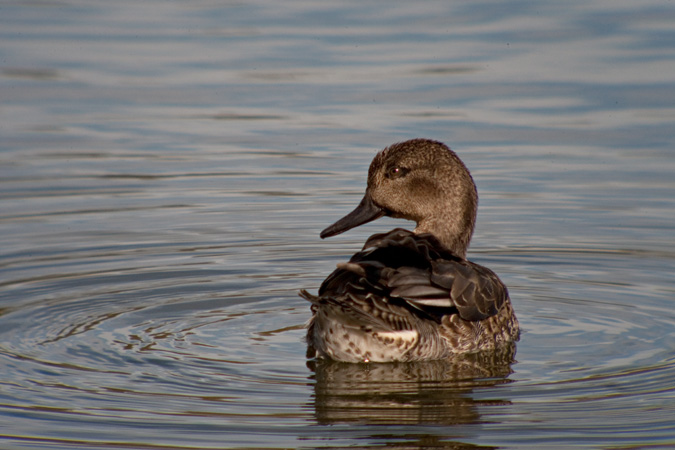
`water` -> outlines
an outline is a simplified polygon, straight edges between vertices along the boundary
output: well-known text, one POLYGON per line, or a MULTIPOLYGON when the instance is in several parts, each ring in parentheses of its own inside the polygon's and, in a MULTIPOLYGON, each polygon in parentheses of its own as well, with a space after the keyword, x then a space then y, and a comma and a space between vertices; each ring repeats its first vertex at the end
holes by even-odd
POLYGON ((0 11, 0 448, 509 448, 671 448, 675 446, 675 310, 675 151, 674 7, 669 1, 477 2, 358 2, 63 2, 3 2, 0 11), (410 224, 385 218, 323 242, 317 233, 356 205, 363 192, 367 165, 375 152, 389 143, 420 136, 443 140, 459 153, 475 177, 482 200, 470 258, 495 270, 509 287, 523 331, 514 363, 493 374, 441 363, 406 365, 315 365, 305 359, 302 329, 310 311, 296 291, 315 288, 372 233, 410 224))

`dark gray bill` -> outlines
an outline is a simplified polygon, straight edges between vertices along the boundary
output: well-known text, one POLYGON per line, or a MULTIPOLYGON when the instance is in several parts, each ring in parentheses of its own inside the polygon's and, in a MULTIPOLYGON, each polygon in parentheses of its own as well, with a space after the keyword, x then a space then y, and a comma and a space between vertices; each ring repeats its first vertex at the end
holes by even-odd
POLYGON ((340 234, 350 229, 377 219, 385 215, 385 211, 381 208, 374 204, 369 195, 367 193, 357 207, 350 213, 322 231, 320 235, 322 239, 340 234))

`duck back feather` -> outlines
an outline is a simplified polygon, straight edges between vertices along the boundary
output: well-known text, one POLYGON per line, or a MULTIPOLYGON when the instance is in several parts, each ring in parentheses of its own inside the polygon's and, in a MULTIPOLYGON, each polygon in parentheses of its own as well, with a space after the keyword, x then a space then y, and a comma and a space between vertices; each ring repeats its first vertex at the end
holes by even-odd
MULTIPOLYGON (((512 336, 510 331, 504 336, 481 336, 480 331, 490 318, 502 322, 499 316, 505 305, 510 309, 507 290, 501 281, 491 270, 457 256, 448 250, 431 234, 418 234, 398 228, 386 233, 373 235, 366 242, 362 251, 357 253, 346 263, 338 264, 338 268, 321 284, 318 298, 303 290, 302 296, 312 302, 315 315, 308 331, 308 341, 318 355, 343 360, 411 360, 443 358, 452 353, 495 348, 512 336), (336 350, 340 345, 326 345, 326 335, 339 327, 346 324, 349 332, 340 336, 347 349, 336 350), (389 351, 381 351, 386 338, 391 338, 389 351), (346 358, 341 354, 351 349, 353 356, 346 358), (444 339, 454 334, 454 339, 444 339)), ((516 317, 507 312, 509 327, 517 329, 516 317)))

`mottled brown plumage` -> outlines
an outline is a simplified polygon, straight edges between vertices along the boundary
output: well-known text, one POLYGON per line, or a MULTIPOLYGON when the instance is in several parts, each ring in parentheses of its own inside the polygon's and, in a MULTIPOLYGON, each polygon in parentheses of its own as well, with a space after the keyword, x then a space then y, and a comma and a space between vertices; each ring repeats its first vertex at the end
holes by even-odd
POLYGON ((301 295, 312 303, 312 315, 308 328, 309 355, 349 362, 378 361, 411 361, 441 359, 463 353, 498 350, 518 339, 519 328, 506 288, 493 271, 465 259, 466 250, 472 235, 477 211, 477 197, 475 185, 466 167, 448 147, 436 141, 417 139, 390 146, 376 155, 369 169, 366 194, 357 208, 321 233, 321 237, 328 237, 386 215, 417 221, 415 232, 398 228, 387 233, 370 236, 362 250, 337 268, 322 284, 317 297, 302 290, 301 295))

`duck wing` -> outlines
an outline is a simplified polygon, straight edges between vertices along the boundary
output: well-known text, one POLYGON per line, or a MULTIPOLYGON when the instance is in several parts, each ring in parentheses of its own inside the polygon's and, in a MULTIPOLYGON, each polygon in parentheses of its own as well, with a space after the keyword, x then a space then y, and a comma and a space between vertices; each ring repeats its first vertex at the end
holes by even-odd
POLYGON ((354 255, 348 263, 339 264, 337 269, 325 280, 320 289, 318 300, 350 303, 348 310, 355 321, 381 323, 380 317, 387 317, 387 325, 399 324, 394 329, 410 329, 412 317, 430 319, 440 323, 443 316, 455 314, 467 321, 480 321, 496 315, 508 297, 507 289, 493 271, 456 256, 442 246, 434 236, 429 234, 417 235, 407 230, 398 228, 386 233, 373 235, 368 239, 362 251, 354 255))

